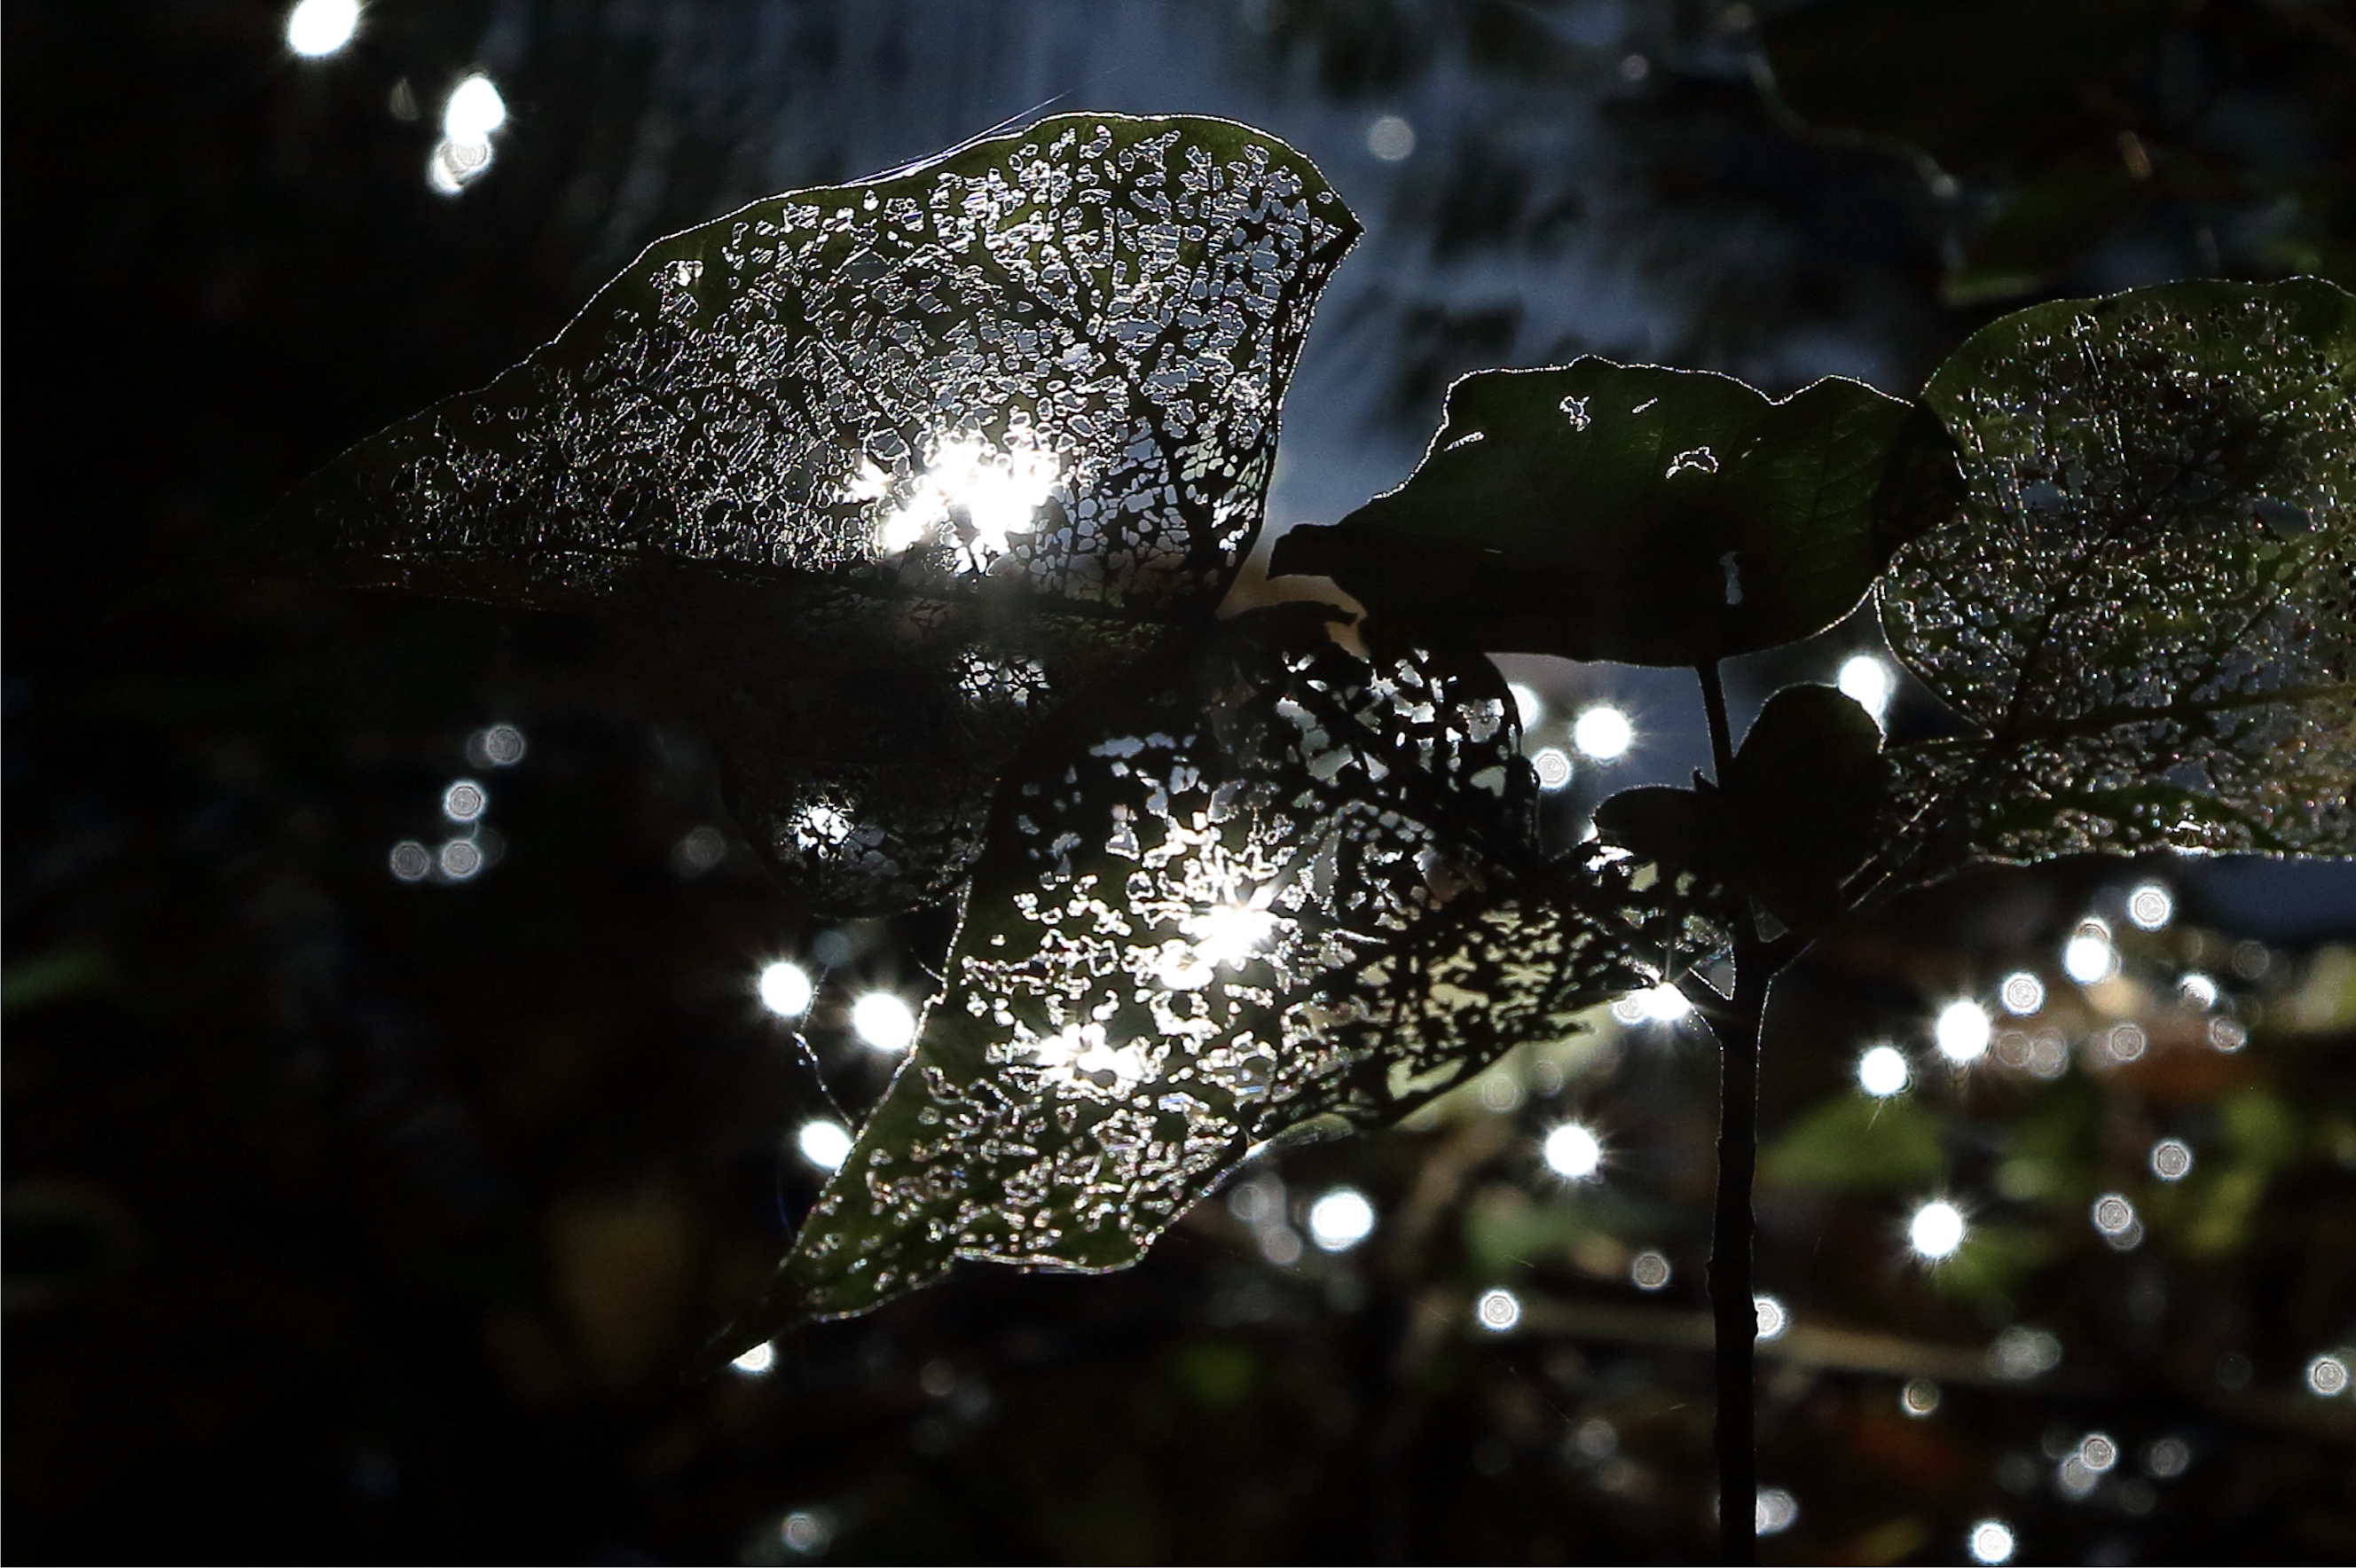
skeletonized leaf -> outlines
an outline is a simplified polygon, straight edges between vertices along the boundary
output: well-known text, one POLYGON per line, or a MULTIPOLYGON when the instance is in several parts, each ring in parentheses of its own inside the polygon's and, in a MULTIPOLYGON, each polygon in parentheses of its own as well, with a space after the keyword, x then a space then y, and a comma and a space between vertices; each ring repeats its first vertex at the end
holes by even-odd
POLYGON ((1618 872, 1544 866, 1530 848, 1533 789, 1503 683, 1484 659, 1384 649, 1368 664, 1333 646, 1319 616, 1294 608, 1237 617, 1153 665, 1119 693, 1076 702, 1037 735, 1004 786, 948 965, 946 994, 927 1010, 920 1042, 822 1195, 758 1316, 762 1328, 781 1320, 855 1313, 939 1277, 959 1258, 1097 1271, 1128 1264, 1259 1142, 1401 1115, 1519 1041, 1569 1033, 1577 1011, 1658 974, 1677 945, 1677 923, 1618 872))
POLYGON ((970 858, 991 782, 1031 709, 1215 604, 1258 528, 1282 396, 1317 294, 1358 229, 1311 164, 1272 137, 1224 121, 1060 115, 894 176, 770 198, 652 246, 555 339, 480 391, 447 400, 352 449, 288 500, 266 530, 267 555, 319 575, 507 603, 599 607, 650 634, 657 657, 682 668, 712 720, 747 827, 782 871, 833 905, 884 908, 941 893, 970 858), (858 722, 861 688, 908 701, 891 723, 858 722), (904 790, 910 738, 929 771, 904 790))
POLYGON ((2177 283, 2092 302, 2059 302, 2007 316, 1972 337, 1935 376, 1925 393, 1961 446, 1971 498, 1961 517, 1900 552, 1885 590, 1884 622, 1897 653, 1982 733, 1901 752, 1907 805, 1925 863, 1977 855, 2007 859, 2149 847, 2334 854, 2356 852, 2356 298, 2325 282, 2177 283))
POLYGON ((1296 528, 1275 545, 1273 571, 1330 576, 1384 624, 1483 647, 1658 666, 1692 666, 1807 636, 1855 608, 1894 547, 1940 514, 1952 460, 1933 421, 1858 382, 1828 378, 1780 400, 1726 376, 1587 358, 1558 368, 1473 373, 1451 388, 1444 423, 1414 476, 1334 526, 1296 528))

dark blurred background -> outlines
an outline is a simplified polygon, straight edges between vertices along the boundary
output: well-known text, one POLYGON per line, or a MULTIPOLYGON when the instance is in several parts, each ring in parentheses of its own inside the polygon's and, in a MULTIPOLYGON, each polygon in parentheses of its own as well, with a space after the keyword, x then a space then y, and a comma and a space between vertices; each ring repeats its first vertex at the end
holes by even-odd
MULTIPOLYGON (((771 1366, 690 1383, 679 1369, 759 1284, 823 1179, 800 1133, 872 1100, 892 1064, 847 1027, 857 996, 924 997, 947 917, 823 926, 766 885, 721 812, 703 740, 578 624, 428 602, 222 582, 205 556, 340 446, 519 358, 649 240, 776 189, 858 176, 1055 108, 1212 112, 1261 123, 1314 156, 1370 229, 1328 296, 1291 399, 1271 523, 1332 519, 1409 471, 1455 373, 1590 352, 1733 371, 1777 392, 1838 372, 1905 394, 1973 327, 2024 302, 2192 275, 2356 277, 2356 17, 2321 0, 1725 5, 1667 0, 372 0, 349 41, 305 59, 281 5, 80 0, 6 8, 5 1552, 14 1561, 1689 1561, 1711 1551, 1705 1251, 1716 1072, 1697 1026, 1623 1008, 1580 1040, 1518 1054, 1400 1131, 1288 1155, 1189 1218, 1141 1269, 1097 1280, 995 1272, 783 1341, 771 1366), (800 1036, 760 1007, 755 977, 783 959, 824 980, 800 1036), (491 82, 506 118, 446 146, 444 105, 470 74, 491 82), (1601 1139, 1600 1179, 1568 1180, 1543 1154, 1567 1123, 1601 1139), (1370 1236, 1310 1223, 1314 1200, 1345 1187, 1371 1202, 1370 1236), (1478 1303, 1502 1289, 1520 1316, 1491 1332, 1478 1303), (461 778, 488 806, 444 811, 461 778)), ((1829 940, 1785 986, 1768 1027, 1761 1277, 1791 1321, 1762 1351, 1765 1552, 1788 1561, 1952 1562, 2008 1543, 2023 1561, 2349 1561, 2356 1537, 2356 882, 2348 868, 2154 861, 1973 874, 1829 940), (1910 1217, 1936 1200, 1966 1218, 1963 1247, 1936 1268, 1909 1252, 1910 1217), (1938 1019, 1960 998, 1993 1030, 1968 1070, 1941 1054, 1938 1019), (1903 1093, 1866 1094, 1859 1055, 1888 1041, 1912 1064, 1903 1093)), ((1544 748, 1604 701, 1636 721, 1623 758, 1580 758, 1552 822, 1569 835, 1607 789, 1679 775, 1704 754, 1683 677, 1520 660, 1544 748)), ((1864 619, 1741 671, 1739 703, 1877 649, 1864 619)))

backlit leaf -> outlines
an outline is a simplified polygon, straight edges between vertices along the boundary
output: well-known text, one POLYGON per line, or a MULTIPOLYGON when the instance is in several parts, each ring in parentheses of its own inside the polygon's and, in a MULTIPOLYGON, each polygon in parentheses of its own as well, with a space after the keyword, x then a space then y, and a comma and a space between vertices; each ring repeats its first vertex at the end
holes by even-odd
POLYGON ((1330 576, 1379 621, 1408 635, 1445 636, 1487 649, 1662 666, 1692 666, 1804 637, 1829 625, 1858 603, 1890 551, 1949 504, 1939 481, 1953 466, 1933 421, 1858 382, 1826 379, 1779 401, 1730 377, 1586 358, 1558 368, 1474 373, 1451 388, 1444 423, 1410 481, 1333 526, 1294 528, 1275 545, 1273 571, 1330 576))
POLYGON ((1933 379, 1925 393, 1961 446, 1971 499, 1958 519, 1908 547, 1891 564, 1884 620, 1895 651, 1981 733, 1901 750, 1907 808, 1925 863, 2150 848, 2346 854, 2356 849, 2356 299, 2329 283, 2304 279, 2276 285, 2193 283, 2024 310, 1976 334, 1933 379))
POLYGON ((894 176, 767 199, 650 247, 555 339, 480 391, 443 402, 350 451, 284 504, 263 547, 276 566, 502 603, 599 608, 651 636, 654 657, 684 672, 717 732, 744 826, 786 878, 837 908, 885 908, 942 894, 973 855, 991 783, 1037 706, 1215 604, 1258 528, 1283 392, 1319 291, 1358 229, 1309 162, 1270 137, 1222 121, 1066 114, 894 176))
POLYGON ((1505 686, 1485 660, 1384 648, 1367 664, 1332 645, 1320 616, 1290 609, 1241 617, 1163 656, 1119 693, 1075 702, 1036 736, 1004 788, 948 965, 947 993, 927 1010, 920 1043, 823 1193, 760 1313, 760 1323, 857 1312, 941 1276, 959 1258, 1094 1271, 1126 1265, 1261 1142, 1393 1119, 1522 1040, 1562 1037, 1582 1009, 1655 977, 1679 948, 1677 923, 1620 871, 1541 863, 1532 848, 1533 787, 1505 686))

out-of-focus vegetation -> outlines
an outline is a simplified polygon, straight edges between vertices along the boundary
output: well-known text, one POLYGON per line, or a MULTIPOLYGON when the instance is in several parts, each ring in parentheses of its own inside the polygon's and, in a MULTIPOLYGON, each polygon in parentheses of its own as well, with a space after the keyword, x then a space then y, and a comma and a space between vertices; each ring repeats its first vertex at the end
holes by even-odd
MULTIPOLYGON (((351 437, 509 362, 643 240, 760 191, 859 170, 814 105, 908 80, 961 122, 867 163, 934 148, 1021 108, 963 85, 1013 70, 986 20, 926 54, 924 14, 803 13, 767 34, 748 7, 416 8, 383 0, 333 74, 289 61, 273 6, 11 8, 13 422, 6 688, 6 1550, 36 1559, 1686 1559, 1708 1550, 1708 1326, 1700 1301, 1715 1075, 1693 1025, 1601 1015, 1594 1033, 1515 1057, 1395 1136, 1295 1151, 1197 1211, 1137 1271, 1090 1280, 988 1275, 787 1342, 772 1370, 682 1387, 676 1369, 755 1288, 818 1186, 795 1130, 869 1103, 890 1062, 855 1042, 844 1013, 864 988, 922 995, 949 933, 938 916, 829 928, 797 920, 725 832, 696 735, 574 625, 293 591, 158 595, 159 569, 227 531, 351 437), (502 73, 518 119, 484 181, 448 203, 424 186, 438 84, 477 64, 502 73), (753 991, 777 955, 831 970, 807 1033, 839 1108, 753 991), (1310 1204, 1342 1185, 1370 1198, 1373 1235, 1331 1254, 1311 1236, 1310 1204), (389 848, 475 843, 487 869, 397 880, 389 848), (1602 1147, 1595 1180, 1558 1176, 1544 1139, 1575 1120, 1602 1147), (491 797, 477 829, 443 814, 457 776, 491 797), (530 741, 512 767, 468 739, 498 721, 530 741), (1510 1331, 1481 1327, 1481 1296, 1508 1289, 1521 1308, 1510 1331), (730 64, 782 61, 759 95, 730 64)), ((1827 939, 1779 995, 1766 1046, 1762 1280, 1792 1320, 1763 1349, 1762 1478, 1798 1510, 1765 1550, 1794 1560, 1958 1561, 1972 1520, 2004 1518, 2027 1558, 2287 1560, 2356 1554, 2350 1404, 2310 1375, 2356 1340, 2356 971, 2343 878, 2267 882, 2158 860, 1977 873, 1827 939), (1963 1211, 1968 1239, 1944 1267, 1909 1257, 1909 1218, 1933 1198, 1963 1211), (1987 1057, 1960 1073, 1937 1051, 1935 1020, 1960 997, 1992 1016, 1987 1057), (1888 1040, 1911 1062, 1905 1093, 1862 1093, 1859 1054, 1888 1040), (2081 986, 2062 961, 2090 918, 2117 960, 2081 986), (2173 891, 2169 920, 2147 933, 2126 901, 2147 881, 2173 891), (2094 1221, 2109 1195, 2133 1211, 2115 1247, 2094 1221), (2012 974, 2040 977, 2038 1006, 2005 1010, 2012 974), (2153 1168, 2163 1139, 2192 1156, 2180 1180, 2153 1168)), ((1418 434, 1455 370, 1593 347, 1794 381, 1832 334, 1878 345, 1906 386, 1993 308, 1981 271, 2021 299, 2200 272, 2333 271, 2350 240, 2344 101, 2311 88, 2333 60, 2329 7, 2198 7, 2162 34, 2225 84, 2183 144, 2286 176, 2233 175, 2222 219, 2161 176, 2173 143, 2142 120, 2097 115, 2078 156, 2131 129, 2155 171, 2126 218, 2072 216, 2022 264, 1979 239, 1972 191, 2029 190, 2038 170, 1941 158, 1954 192, 1879 147, 1796 136, 1753 87, 1752 18, 1701 7, 1346 5, 1220 13, 1220 65, 1358 129, 1411 91, 1461 107, 1398 171, 1350 339, 1418 434), (1641 350, 1555 322, 1523 277, 1583 234, 1623 247, 1681 305, 1641 350), (1568 101, 1600 107, 1605 183, 1580 187, 1529 129, 1568 101)), ((1625 692, 1610 668, 1527 667, 1563 748, 1582 703, 1625 692)), ((1554 806, 1572 830, 1612 770, 1585 763, 1554 806)), ((1780 681, 1855 645, 1760 656, 1780 681)), ((1774 56, 1786 102, 1824 128, 1792 68, 1774 56)))

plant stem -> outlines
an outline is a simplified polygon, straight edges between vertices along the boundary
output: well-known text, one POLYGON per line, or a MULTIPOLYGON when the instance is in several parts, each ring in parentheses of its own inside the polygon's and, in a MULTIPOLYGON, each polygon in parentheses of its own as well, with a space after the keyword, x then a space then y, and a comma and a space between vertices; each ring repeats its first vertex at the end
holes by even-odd
MULTIPOLYGON (((1747 908, 1734 914, 1734 993, 1728 1005, 1711 1008, 1708 1016, 1721 1050, 1721 1095, 1718 1178, 1708 1288, 1712 1308, 1717 1401, 1715 1443, 1719 1480, 1720 1562, 1747 1565, 1756 1561, 1755 1346, 1757 1318, 1752 1281, 1753 1233, 1752 1191, 1756 1157, 1759 1040, 1772 967, 1747 908)), ((1720 676, 1715 662, 1697 666, 1709 729, 1715 773, 1721 786, 1729 780, 1733 746, 1720 676)))

